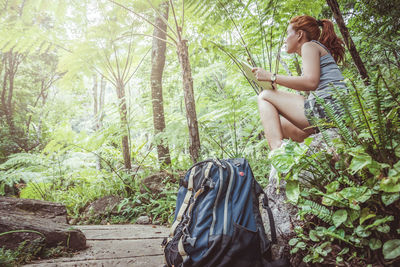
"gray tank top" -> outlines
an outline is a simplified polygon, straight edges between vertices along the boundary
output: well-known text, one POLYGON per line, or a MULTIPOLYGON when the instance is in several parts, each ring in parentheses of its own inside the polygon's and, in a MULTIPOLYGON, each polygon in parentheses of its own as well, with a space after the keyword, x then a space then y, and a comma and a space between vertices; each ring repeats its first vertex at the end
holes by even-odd
POLYGON ((320 81, 318 86, 315 91, 310 91, 310 95, 309 95, 308 99, 313 99, 315 98, 313 93, 319 97, 324 98, 331 96, 335 89, 332 87, 332 83, 338 90, 343 89, 347 89, 346 85, 343 80, 345 80, 339 68, 334 59, 327 48, 321 43, 315 40, 311 40, 324 48, 328 53, 320 58, 320 81))

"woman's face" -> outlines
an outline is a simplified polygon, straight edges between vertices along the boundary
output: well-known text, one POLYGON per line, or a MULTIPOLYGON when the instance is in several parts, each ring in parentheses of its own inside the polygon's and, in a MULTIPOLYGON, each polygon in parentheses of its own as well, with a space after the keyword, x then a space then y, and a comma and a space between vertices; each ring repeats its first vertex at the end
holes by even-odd
POLYGON ((297 44, 298 43, 296 31, 293 29, 291 24, 290 23, 287 29, 287 36, 285 40, 286 47, 287 49, 287 53, 292 53, 296 52, 297 44))

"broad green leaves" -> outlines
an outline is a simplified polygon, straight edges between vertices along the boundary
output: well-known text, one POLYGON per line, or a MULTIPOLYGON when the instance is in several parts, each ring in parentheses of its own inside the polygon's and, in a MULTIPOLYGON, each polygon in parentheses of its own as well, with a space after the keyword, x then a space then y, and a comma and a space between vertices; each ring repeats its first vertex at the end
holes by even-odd
POLYGON ((399 255, 400 257, 400 239, 392 239, 394 240, 390 240, 384 243, 383 248, 383 253, 385 260, 391 260, 397 258, 399 255))
POLYGON ((300 182, 291 180, 286 182, 286 195, 289 201, 293 203, 297 203, 299 198, 300 192, 299 183, 300 182))
POLYGON ((348 215, 346 210, 338 210, 334 212, 332 218, 333 224, 337 227, 341 225, 341 224, 347 220, 347 217, 348 215))

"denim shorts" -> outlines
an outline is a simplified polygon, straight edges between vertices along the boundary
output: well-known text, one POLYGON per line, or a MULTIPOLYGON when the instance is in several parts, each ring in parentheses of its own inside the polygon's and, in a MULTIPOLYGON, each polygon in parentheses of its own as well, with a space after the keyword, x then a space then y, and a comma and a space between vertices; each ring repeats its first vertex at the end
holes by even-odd
MULTIPOLYGON (((310 98, 312 99, 306 99, 304 103, 304 112, 307 119, 310 124, 311 125, 315 125, 316 122, 320 119, 326 119, 327 122, 331 122, 331 121, 328 117, 326 112, 323 106, 317 102, 315 98, 310 98)), ((322 98, 325 102, 326 104, 330 104, 332 107, 335 115, 343 116, 343 110, 338 102, 339 101, 331 96, 327 96, 329 97, 322 98)))

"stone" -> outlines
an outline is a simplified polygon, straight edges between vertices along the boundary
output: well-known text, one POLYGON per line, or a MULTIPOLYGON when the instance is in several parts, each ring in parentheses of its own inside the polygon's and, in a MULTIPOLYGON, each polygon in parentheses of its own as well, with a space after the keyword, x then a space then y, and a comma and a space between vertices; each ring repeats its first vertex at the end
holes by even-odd
POLYGON ((140 216, 136 221, 137 224, 150 224, 150 222, 151 222, 149 217, 147 216, 140 216))
MULTIPOLYGON (((281 181, 277 186, 276 177, 273 177, 265 190, 269 200, 269 204, 274 218, 277 235, 277 244, 272 246, 272 254, 273 258, 277 259, 283 256, 289 257, 289 247, 288 242, 294 235, 293 229, 297 226, 301 226, 302 223, 297 215, 297 207, 287 201, 285 189, 286 183, 285 181, 281 181)), ((334 152, 324 141, 321 132, 310 136, 313 140, 307 153, 309 155, 314 151, 325 150, 334 152)), ((267 235, 271 240, 268 214, 264 208, 262 215, 267 235)), ((339 137, 338 131, 335 127, 326 131, 328 138, 333 139, 339 137)), ((306 171, 298 176, 306 175, 312 177, 312 173, 306 171)))
POLYGON ((119 204, 122 200, 123 198, 119 196, 106 196, 101 198, 94 201, 86 207, 83 213, 83 217, 85 218, 89 218, 95 216, 101 216, 110 214, 117 215, 118 213, 117 209, 119 204))
POLYGON ((5 212, 9 214, 16 212, 27 214, 34 215, 38 217, 47 218, 57 222, 63 223, 67 223, 67 211, 65 206, 61 204, 57 203, 50 202, 38 200, 24 199, 15 198, 11 197, 0 197, 0 211, 1 213, 5 212))
POLYGON ((141 194, 147 192, 146 188, 150 190, 151 193, 155 194, 159 194, 163 192, 165 188, 164 181, 167 177, 172 177, 170 176, 172 175, 165 171, 160 171, 162 172, 155 173, 147 177, 142 180, 142 184, 140 190, 141 194))
POLYGON ((0 197, 0 233, 8 233, 0 236, 0 247, 4 247, 8 249, 16 249, 20 243, 24 241, 32 241, 38 238, 44 238, 45 247, 55 247, 60 245, 65 246, 73 250, 81 250, 86 248, 86 238, 80 230, 71 228, 67 223, 66 212, 66 208, 61 204, 29 199, 20 199, 8 197, 0 197))

